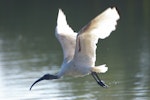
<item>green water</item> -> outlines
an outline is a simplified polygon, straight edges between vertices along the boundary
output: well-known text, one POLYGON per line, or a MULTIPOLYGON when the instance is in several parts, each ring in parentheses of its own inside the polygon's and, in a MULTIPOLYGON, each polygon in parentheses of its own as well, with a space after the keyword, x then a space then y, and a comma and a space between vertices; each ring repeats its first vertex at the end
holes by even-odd
POLYGON ((149 100, 150 96, 150 28, 149 30, 150 22, 150 11, 149 13, 150 5, 149 7, 150 2, 147 0, 140 1, 132 0, 121 1, 99 0, 85 0, 81 1, 75 0, 66 1, 58 2, 57 0, 53 1, 43 0, 44 1, 32 0, 21 1, 19 0, 6 0, 0 1, 0 71, 0 99, 3 100, 149 100), (91 75, 82 78, 64 77, 58 80, 48 81, 44 81, 34 86, 32 91, 29 91, 30 85, 37 79, 46 73, 57 73, 59 70, 62 62, 63 56, 61 48, 59 43, 56 39, 54 33, 56 22, 58 8, 62 8, 65 13, 67 17, 68 22, 73 29, 77 32, 81 28, 93 18, 105 9, 111 6, 116 6, 120 14, 121 18, 118 22, 117 30, 112 33, 109 38, 99 41, 97 51, 97 59, 96 63, 97 65, 106 63, 109 68, 108 72, 104 74, 98 74, 110 87, 106 89, 98 86, 94 80, 91 75))

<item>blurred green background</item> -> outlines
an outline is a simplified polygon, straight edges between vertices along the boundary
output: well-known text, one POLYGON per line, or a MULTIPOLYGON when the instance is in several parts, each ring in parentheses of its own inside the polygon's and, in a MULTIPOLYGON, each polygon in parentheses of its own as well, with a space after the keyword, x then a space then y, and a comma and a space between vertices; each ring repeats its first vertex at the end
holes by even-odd
POLYGON ((150 49, 150 0, 0 0, 0 93, 0 99, 11 100, 29 99, 34 100, 38 100, 42 99, 47 100, 51 98, 55 100, 85 100, 89 99, 96 100, 102 99, 103 100, 148 100, 150 96, 150 49), (109 66, 109 70, 106 74, 102 74, 101 77, 105 80, 107 84, 112 86, 108 89, 99 88, 93 79, 89 76, 82 78, 64 78, 59 80, 53 81, 49 81, 44 83, 39 84, 35 87, 35 91, 31 92, 28 91, 28 88, 33 81, 38 78, 42 75, 48 72, 51 73, 55 73, 59 70, 62 60, 63 56, 61 48, 59 43, 54 35, 58 10, 60 8, 63 10, 67 17, 68 24, 77 32, 93 18, 103 11, 109 7, 116 7, 120 15, 120 19, 117 26, 116 31, 112 32, 109 38, 103 40, 99 40, 97 52, 97 59, 96 63, 97 65, 105 63, 109 66), (10 87, 13 91, 8 93, 7 91, 10 91, 10 87))

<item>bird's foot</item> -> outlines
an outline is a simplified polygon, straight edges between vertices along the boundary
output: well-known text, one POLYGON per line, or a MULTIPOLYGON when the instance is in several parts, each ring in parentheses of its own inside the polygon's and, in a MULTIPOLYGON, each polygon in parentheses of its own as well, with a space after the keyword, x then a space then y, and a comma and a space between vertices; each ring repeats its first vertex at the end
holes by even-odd
POLYGON ((96 72, 93 72, 91 73, 93 77, 99 85, 105 88, 109 87, 107 86, 109 85, 105 84, 105 82, 100 79, 96 72))
POLYGON ((106 83, 102 80, 96 82, 101 86, 105 88, 110 87, 106 84, 104 84, 106 83))

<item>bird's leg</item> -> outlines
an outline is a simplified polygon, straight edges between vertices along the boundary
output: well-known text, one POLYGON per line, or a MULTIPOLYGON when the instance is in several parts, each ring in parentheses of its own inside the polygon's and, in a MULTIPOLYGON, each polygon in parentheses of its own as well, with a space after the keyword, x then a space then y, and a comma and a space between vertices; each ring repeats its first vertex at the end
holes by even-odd
POLYGON ((96 81, 99 85, 106 88, 107 87, 109 86, 105 84, 104 81, 102 81, 99 77, 96 72, 92 72, 91 74, 96 81))

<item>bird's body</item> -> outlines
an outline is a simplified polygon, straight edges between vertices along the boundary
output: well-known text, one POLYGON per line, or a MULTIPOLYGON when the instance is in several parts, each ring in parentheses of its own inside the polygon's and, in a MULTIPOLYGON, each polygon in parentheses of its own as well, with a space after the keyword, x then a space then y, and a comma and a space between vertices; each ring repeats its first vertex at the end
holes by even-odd
POLYGON ((98 83, 99 85, 104 86, 106 85, 99 79, 97 73, 105 73, 108 69, 105 64, 97 66, 95 66, 96 56, 96 48, 97 48, 96 44, 97 44, 99 39, 103 39, 109 36, 111 32, 115 30, 115 26, 117 25, 117 20, 119 19, 119 15, 115 8, 109 8, 104 11, 104 12, 100 14, 92 20, 86 25, 77 33, 72 30, 67 23, 66 18, 66 17, 60 8, 59 11, 57 21, 57 25, 55 30, 55 34, 62 47, 63 51, 64 57, 63 63, 62 63, 60 71, 55 75, 46 74, 38 80, 32 84, 31 89, 34 84, 40 81, 45 79, 48 80, 53 79, 57 79, 64 75, 79 76, 83 76, 89 74, 91 74, 98 83))
POLYGON ((62 64, 62 66, 58 74, 56 75, 60 77, 62 77, 60 76, 66 75, 78 77, 79 76, 83 76, 90 73, 91 71, 91 67, 89 66, 87 66, 76 64, 73 60, 67 63, 62 64))

